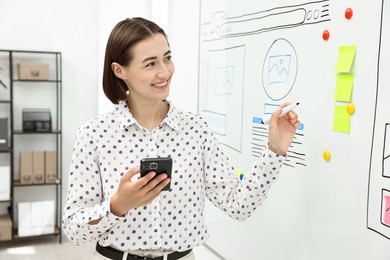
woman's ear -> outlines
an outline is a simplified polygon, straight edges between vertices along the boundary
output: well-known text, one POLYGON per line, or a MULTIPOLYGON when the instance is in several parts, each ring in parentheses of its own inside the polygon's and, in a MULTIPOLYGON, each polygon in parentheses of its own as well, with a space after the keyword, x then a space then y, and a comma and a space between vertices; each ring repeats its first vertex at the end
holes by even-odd
POLYGON ((116 77, 121 78, 119 79, 124 79, 126 76, 126 72, 124 68, 119 64, 115 62, 114 61, 111 65, 111 68, 116 77))

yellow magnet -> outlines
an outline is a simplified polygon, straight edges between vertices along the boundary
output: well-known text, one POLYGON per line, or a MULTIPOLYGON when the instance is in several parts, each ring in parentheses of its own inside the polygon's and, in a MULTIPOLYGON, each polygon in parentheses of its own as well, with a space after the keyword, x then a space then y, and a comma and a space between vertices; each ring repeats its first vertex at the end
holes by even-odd
POLYGON ((243 170, 237 169, 236 172, 237 177, 241 180, 243 179, 245 172, 243 170))
POLYGON ((351 103, 349 103, 346 107, 347 112, 350 116, 351 115, 354 113, 355 109, 354 105, 351 103))
POLYGON ((326 149, 323 153, 323 156, 324 160, 329 161, 331 156, 330 152, 327 150, 326 149))

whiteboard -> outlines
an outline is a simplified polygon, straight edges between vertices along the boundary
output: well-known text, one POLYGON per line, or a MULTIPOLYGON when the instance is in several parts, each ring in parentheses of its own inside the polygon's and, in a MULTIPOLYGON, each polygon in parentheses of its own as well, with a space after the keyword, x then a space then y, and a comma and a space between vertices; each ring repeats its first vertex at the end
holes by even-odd
POLYGON ((273 112, 278 105, 284 102, 301 102, 296 109, 301 121, 278 180, 273 186, 266 201, 250 218, 243 222, 232 220, 208 203, 206 211, 206 216, 212 236, 207 242, 208 246, 227 259, 334 259, 390 259, 390 78, 390 2, 385 0, 365 1, 300 1, 296 0, 258 1, 215 0, 211 1, 201 1, 199 56, 199 98, 198 109, 212 127, 237 171, 249 171, 252 163, 266 147, 268 126, 260 123, 265 115, 273 112), (346 18, 347 8, 352 9, 352 17, 346 18), (330 160, 324 160, 324 151, 330 154, 330 160), (347 112, 347 105, 353 105, 354 111, 347 112))

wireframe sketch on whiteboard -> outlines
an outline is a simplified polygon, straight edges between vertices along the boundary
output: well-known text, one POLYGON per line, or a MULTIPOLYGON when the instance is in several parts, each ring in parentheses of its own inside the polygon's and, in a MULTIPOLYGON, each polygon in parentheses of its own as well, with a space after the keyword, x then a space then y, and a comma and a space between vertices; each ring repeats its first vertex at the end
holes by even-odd
POLYGON ((380 41, 380 48, 378 52, 378 67, 376 92, 375 117, 373 129, 372 144, 370 159, 369 177, 367 203, 367 227, 390 240, 390 213, 389 211, 390 183, 390 117, 388 112, 390 108, 389 104, 388 86, 387 82, 388 78, 388 69, 390 65, 390 53, 388 50, 390 36, 389 32, 390 10, 386 5, 390 2, 382 0, 381 34, 380 41))
POLYGON ((265 91, 269 98, 276 101, 282 99, 288 95, 294 85, 297 74, 297 70, 298 66, 297 56, 294 48, 288 40, 284 39, 278 39, 273 42, 268 51, 265 57, 263 67, 263 86, 265 91))
POLYGON ((212 50, 208 50, 208 58, 207 101, 205 106, 201 112, 217 135, 219 135, 219 141, 223 144, 239 152, 242 150, 242 123, 243 103, 244 81, 245 47, 245 45, 222 49, 212 50))
POLYGON ((381 212, 382 219, 382 223, 386 226, 390 227, 390 191, 388 190, 383 189, 382 192, 382 214, 381 212))
POLYGON ((385 177, 390 177, 390 124, 388 123, 386 124, 385 125, 384 143, 383 154, 383 165, 382 169, 383 169, 382 175, 385 177))
MULTIPOLYGON (((294 168, 298 166, 307 166, 306 159, 306 154, 302 150, 302 146, 304 135, 304 125, 301 123, 297 130, 295 134, 292 142, 288 150, 287 157, 283 165, 294 168)), ((262 122, 261 117, 252 117, 252 140, 251 144, 252 150, 252 155, 255 157, 259 157, 267 146, 268 144, 268 128, 262 122)), ((273 113, 281 104, 277 103, 264 103, 264 115, 269 115, 273 113)))
POLYGON ((260 11, 249 14, 246 14, 234 17, 227 17, 224 11, 214 13, 209 22, 202 25, 202 36, 204 41, 211 41, 231 37, 236 37, 262 33, 280 29, 289 28, 329 21, 329 0, 323 0, 325 1, 320 1, 289 6, 276 7, 269 10, 260 11))
POLYGON ((216 82, 215 81, 216 91, 215 95, 225 95, 232 94, 233 92, 234 72, 234 67, 232 66, 225 66, 220 68, 216 68, 215 76, 216 82))
POLYGON ((273 84, 286 82, 288 80, 289 72, 291 61, 291 55, 289 54, 285 54, 283 55, 279 55, 269 56, 268 59, 269 59, 268 64, 268 83, 269 85, 273 84))

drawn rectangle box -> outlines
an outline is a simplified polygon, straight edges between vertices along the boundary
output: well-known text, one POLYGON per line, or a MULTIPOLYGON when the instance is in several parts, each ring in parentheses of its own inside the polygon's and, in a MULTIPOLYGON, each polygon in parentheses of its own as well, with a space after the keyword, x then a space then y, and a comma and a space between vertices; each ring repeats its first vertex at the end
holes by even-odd
POLYGON ((382 175, 385 177, 390 177, 390 124, 386 122, 385 127, 384 145, 383 154, 383 168, 382 166, 383 171, 382 175))
POLYGON ((45 151, 45 182, 48 183, 55 183, 57 180, 57 152, 55 151, 45 151))
POLYGON ((384 195, 384 200, 383 217, 383 223, 388 226, 390 226, 390 194, 386 194, 388 195, 384 195))

